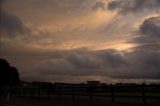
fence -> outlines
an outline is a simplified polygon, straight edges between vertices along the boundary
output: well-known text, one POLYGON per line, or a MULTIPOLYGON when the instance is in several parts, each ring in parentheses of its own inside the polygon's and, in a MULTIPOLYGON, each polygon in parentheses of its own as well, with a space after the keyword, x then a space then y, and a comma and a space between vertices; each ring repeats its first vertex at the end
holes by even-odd
POLYGON ((92 101, 94 97, 107 97, 111 98, 111 99, 114 104, 115 101, 116 103, 115 98, 140 98, 143 102, 145 105, 147 101, 147 99, 160 99, 160 86, 150 86, 143 84, 142 85, 130 86, 115 85, 97 86, 83 86, 71 85, 47 87, 17 87, 9 89, 7 95, 8 95, 7 99, 12 99, 12 97, 20 96, 23 97, 27 97, 34 98, 32 97, 41 98, 47 97, 45 98, 51 99, 53 95, 55 95, 57 99, 62 99, 64 95, 68 95, 72 96, 72 100, 76 100, 76 97, 81 96, 86 96, 88 97, 90 101, 92 101))

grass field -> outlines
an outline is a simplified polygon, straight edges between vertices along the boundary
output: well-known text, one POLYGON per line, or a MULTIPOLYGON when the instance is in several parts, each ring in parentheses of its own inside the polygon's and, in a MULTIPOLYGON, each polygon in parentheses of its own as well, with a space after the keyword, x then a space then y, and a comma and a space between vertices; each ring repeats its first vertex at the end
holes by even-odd
MULTIPOLYGON (((76 96, 75 100, 72 100, 72 96, 70 95, 61 95, 61 99, 59 100, 57 99, 57 95, 52 95, 50 99, 49 99, 45 96, 40 97, 42 98, 32 97, 12 97, 9 102, 4 101, 3 102, 1 97, 1 106, 142 106, 144 105, 142 99, 143 98, 121 98, 119 97, 115 98, 115 103, 112 103, 111 97, 99 97, 93 96, 93 100, 91 101, 90 102, 89 96, 76 96), (5 105, 8 104, 10 105, 5 105)), ((160 106, 160 99, 147 99, 147 102, 146 106, 160 106)), ((135 95, 137 95, 136 93, 135 95)))

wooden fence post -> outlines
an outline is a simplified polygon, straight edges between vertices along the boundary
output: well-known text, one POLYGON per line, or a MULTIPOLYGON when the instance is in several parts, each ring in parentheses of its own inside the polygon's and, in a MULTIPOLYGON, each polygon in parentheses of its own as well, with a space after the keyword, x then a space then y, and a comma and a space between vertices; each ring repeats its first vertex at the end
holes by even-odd
POLYGON ((32 98, 33 97, 34 89, 30 89, 30 98, 32 98))
POLYGON ((75 100, 75 87, 73 85, 72 90, 72 99, 75 100))
POLYGON ((38 97, 40 100, 41 94, 41 89, 39 87, 38 92, 38 97))
POLYGON ((142 86, 142 95, 143 103, 146 104, 146 100, 145 89, 145 83, 143 83, 142 86))
POLYGON ((26 97, 26 89, 21 90, 23 91, 23 97, 26 97))
POLYGON ((91 87, 90 86, 89 91, 90 100, 91 102, 93 98, 93 94, 92 94, 93 92, 93 88, 91 87))
POLYGON ((93 97, 92 92, 90 92, 90 101, 92 101, 93 97))
POLYGON ((114 97, 114 85, 111 85, 111 91, 112 103, 114 103, 115 102, 114 97))
POLYGON ((7 91, 7 96, 6 100, 7 98, 6 102, 8 103, 10 100, 10 93, 11 92, 7 91))
POLYGON ((47 92, 48 96, 48 99, 50 99, 50 90, 48 88, 47 92))
POLYGON ((62 88, 58 87, 58 98, 60 101, 61 97, 61 89, 62 88))

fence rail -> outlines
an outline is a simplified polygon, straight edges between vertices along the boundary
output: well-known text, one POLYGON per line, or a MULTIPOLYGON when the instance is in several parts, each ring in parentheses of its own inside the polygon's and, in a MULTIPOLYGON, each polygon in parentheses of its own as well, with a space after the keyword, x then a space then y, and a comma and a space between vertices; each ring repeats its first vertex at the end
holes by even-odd
MULTIPOLYGON (((29 97, 35 97, 40 98, 44 97, 44 94, 49 100, 54 94, 57 98, 58 99, 62 99, 64 95, 69 95, 73 97, 71 98, 75 101, 77 96, 88 96, 89 100, 92 101, 94 97, 110 97, 113 103, 116 102, 115 99, 116 98, 141 98, 144 104, 146 104, 147 99, 160 99, 160 89, 159 85, 158 87, 142 85, 138 86, 116 86, 112 85, 100 87, 96 86, 88 86, 78 87, 73 85, 73 86, 65 86, 44 87, 32 87, 28 88, 20 87, 10 88, 8 91, 7 89, 7 93, 6 93, 8 97, 6 98, 11 99, 16 96, 29 97)), ((1 90, 1 94, 5 92, 6 92, 6 91, 1 90)))

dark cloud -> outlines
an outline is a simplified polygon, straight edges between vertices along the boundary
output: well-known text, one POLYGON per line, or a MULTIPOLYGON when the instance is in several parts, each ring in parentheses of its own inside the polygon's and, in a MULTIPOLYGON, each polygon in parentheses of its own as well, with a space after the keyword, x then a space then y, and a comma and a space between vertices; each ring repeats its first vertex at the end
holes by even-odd
MULTIPOLYGON (((139 70, 140 72, 145 73, 144 76, 147 75, 148 75, 149 78, 159 78, 160 74, 160 67, 159 69, 160 63, 160 43, 159 45, 160 37, 160 17, 158 16, 154 17, 151 17, 147 19, 146 18, 140 26, 135 37, 131 38, 131 40, 129 40, 129 42, 137 44, 137 46, 133 48, 132 47, 133 51, 127 56, 128 57, 128 61, 130 61, 132 67, 135 66, 134 70, 139 70), (148 71, 145 71, 146 70, 148 71)), ((137 74, 137 78, 138 76, 140 74, 137 74)))
POLYGON ((152 45, 153 47, 157 47, 159 46, 160 36, 160 16, 156 16, 158 17, 151 17, 145 20, 140 26, 138 32, 136 37, 135 35, 135 39, 134 37, 131 42, 133 42, 137 44, 149 45, 147 46, 152 45))
POLYGON ((100 1, 98 1, 98 3, 97 1, 93 7, 92 6, 93 10, 103 9, 102 10, 106 9, 106 4, 100 1))
POLYGON ((19 35, 19 34, 23 35, 25 33, 29 32, 29 29, 26 27, 24 25, 21 20, 21 19, 14 15, 7 13, 5 10, 1 9, 0 9, 0 24, 1 22, 0 26, 1 32, 1 36, 6 36, 13 37, 19 35))
POLYGON ((40 74, 47 75, 49 74, 54 75, 73 75, 73 73, 75 74, 74 70, 73 69, 73 65, 68 62, 64 59, 47 59, 49 60, 44 60, 37 62, 39 63, 35 65, 34 68, 36 70, 40 70, 40 74))
POLYGON ((119 52, 113 49, 107 49, 109 50, 104 50, 100 51, 96 54, 98 57, 99 58, 104 62, 102 62, 103 64, 104 65, 108 67, 118 67, 122 65, 126 65, 125 60, 124 60, 122 55, 121 52, 119 52))
POLYGON ((144 76, 147 76, 151 78, 157 78, 159 79, 160 72, 159 69, 160 71, 159 65, 160 67, 160 51, 156 50, 146 49, 148 48, 143 48, 143 46, 141 47, 136 47, 140 49, 138 49, 129 54, 128 58, 128 62, 129 61, 131 62, 131 66, 135 71, 136 69, 139 74, 139 72, 144 74, 144 76))
POLYGON ((122 79, 160 79, 160 71, 159 65, 160 67, 160 53, 156 51, 150 51, 136 50, 132 52, 121 52, 114 50, 100 50, 102 51, 86 52, 81 52, 79 53, 74 51, 64 52, 65 56, 63 57, 64 58, 43 60, 36 63, 31 66, 31 68, 33 73, 31 75, 48 76, 75 76, 80 77, 95 76, 115 78, 122 79))
POLYGON ((91 77, 92 76, 101 78, 122 79, 160 79, 160 66, 160 51, 153 49, 149 49, 148 50, 147 45, 145 49, 144 46, 137 46, 133 52, 118 51, 113 49, 100 50, 98 51, 93 51, 81 49, 72 50, 64 51, 60 51, 44 52, 40 51, 40 52, 36 51, 32 52, 32 51, 24 53, 19 53, 18 52, 17 57, 15 53, 13 57, 10 53, 10 55, 0 55, 2 57, 7 59, 10 63, 18 68, 22 79, 36 80, 55 81, 68 80, 72 81, 73 80, 77 81, 76 78, 81 79, 86 78, 86 79, 91 77))
POLYGON ((108 3, 108 9, 111 10, 118 10, 120 14, 121 13, 123 14, 132 13, 139 13, 143 11, 147 11, 158 10, 160 9, 160 1, 158 0, 114 0, 108 3))
POLYGON ((149 37, 155 38, 159 40, 160 38, 160 16, 156 17, 152 17, 144 21, 142 25, 140 27, 140 33, 144 35, 151 36, 149 37))
POLYGON ((74 65, 76 68, 85 69, 94 70, 98 70, 104 67, 112 68, 113 67, 119 67, 125 65, 126 65, 125 60, 124 61, 122 54, 121 56, 121 52, 117 52, 119 51, 112 49, 108 49, 106 50, 102 50, 93 52, 85 51, 81 52, 77 51, 71 51, 68 53, 67 54, 65 59, 70 63, 74 65))
POLYGON ((95 69, 100 68, 100 64, 97 58, 91 55, 85 54, 73 53, 69 53, 67 56, 67 60, 71 63, 78 68, 92 69, 97 68, 95 69))

